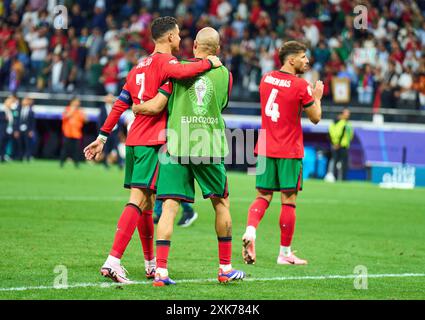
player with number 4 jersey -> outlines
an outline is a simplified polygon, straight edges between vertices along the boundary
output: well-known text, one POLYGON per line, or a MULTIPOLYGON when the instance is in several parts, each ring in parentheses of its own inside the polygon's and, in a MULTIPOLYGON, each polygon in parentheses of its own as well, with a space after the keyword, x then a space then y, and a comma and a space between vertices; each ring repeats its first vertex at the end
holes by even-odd
MULTIPOLYGON (((102 275, 118 282, 126 283, 130 282, 121 263, 121 258, 136 228, 138 229, 144 253, 146 278, 154 278, 156 264, 153 247, 154 226, 152 216, 158 170, 158 150, 165 142, 165 132, 167 116, 165 112, 155 116, 137 115, 128 133, 126 144, 126 161, 124 186, 130 189, 130 199, 119 219, 114 241, 111 251, 100 271, 102 275)), ((178 52, 180 40, 179 29, 176 19, 171 17, 162 17, 154 20, 151 26, 152 37, 155 43, 154 52, 143 60, 129 72, 126 83, 100 131, 98 138, 84 149, 86 159, 90 160, 95 158, 101 152, 109 134, 118 122, 122 113, 135 103, 139 103, 152 98, 157 94, 159 88, 171 78, 180 79, 194 77, 214 67, 218 67, 222 65, 217 57, 211 56, 192 64, 180 64, 171 53, 178 52)))
POLYGON ((273 71, 264 75, 260 83, 260 94, 262 118, 262 124, 257 145, 255 151, 257 157, 256 179, 257 197, 249 209, 247 227, 242 239, 243 243, 242 253, 244 261, 248 264, 254 264, 256 260, 255 247, 256 229, 267 209, 275 191, 281 192, 281 210, 279 223, 281 232, 280 253, 277 260, 278 264, 305 264, 308 262, 295 256, 290 247, 295 227, 295 211, 297 194, 302 188, 302 159, 304 155, 303 136, 301 124, 301 115, 304 110, 309 118, 315 125, 321 120, 321 99, 323 92, 323 85, 322 81, 317 81, 314 87, 305 80, 296 76, 304 73, 308 67, 309 61, 306 55, 306 47, 301 43, 294 41, 290 41, 283 44, 279 52, 279 57, 283 67, 279 70, 273 71))

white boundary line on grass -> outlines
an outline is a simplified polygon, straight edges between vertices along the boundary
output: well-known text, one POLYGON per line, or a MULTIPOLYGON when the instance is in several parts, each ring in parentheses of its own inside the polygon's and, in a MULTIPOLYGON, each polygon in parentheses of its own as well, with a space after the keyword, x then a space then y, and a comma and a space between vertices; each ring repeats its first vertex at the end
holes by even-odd
MULTIPOLYGON (((26 287, 4 288, 0 288, 0 292, 15 291, 44 290, 59 289, 88 288, 93 287, 104 288, 108 288, 116 286, 143 285, 147 285, 152 284, 152 281, 135 281, 131 284, 109 283, 105 282, 95 283, 78 283, 66 286, 40 286, 26 287)), ((324 275, 322 276, 302 276, 261 278, 247 278, 242 281, 248 282, 259 281, 280 281, 303 280, 321 280, 344 279, 352 279, 364 276, 360 275, 324 275)), ((425 274, 411 273, 404 273, 402 274, 370 274, 365 277, 370 278, 393 278, 416 277, 425 277, 425 274)), ((217 279, 186 279, 176 280, 177 284, 182 283, 200 283, 217 282, 217 279)))

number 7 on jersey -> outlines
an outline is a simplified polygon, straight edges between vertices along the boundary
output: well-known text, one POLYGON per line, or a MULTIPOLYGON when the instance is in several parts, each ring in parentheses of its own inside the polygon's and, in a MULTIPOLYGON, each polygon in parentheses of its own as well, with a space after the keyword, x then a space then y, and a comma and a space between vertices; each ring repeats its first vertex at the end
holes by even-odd
POLYGON ((276 97, 277 99, 278 90, 274 88, 271 92, 266 104, 265 108, 265 112, 266 116, 269 116, 273 122, 277 122, 280 116, 279 110, 279 106, 276 102, 275 104, 276 97))
POLYGON ((138 97, 141 103, 142 101, 143 103, 142 99, 145 88, 145 73, 140 73, 142 74, 136 74, 136 84, 141 86, 138 94, 138 97))

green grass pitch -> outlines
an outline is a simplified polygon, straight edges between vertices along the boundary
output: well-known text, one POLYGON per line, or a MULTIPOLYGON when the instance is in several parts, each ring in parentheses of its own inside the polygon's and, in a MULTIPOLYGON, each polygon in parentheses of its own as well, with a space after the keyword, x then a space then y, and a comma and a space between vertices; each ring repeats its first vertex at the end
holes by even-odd
POLYGON ((143 256, 139 239, 135 234, 123 258, 123 263, 129 272, 129 277, 139 283, 126 286, 111 286, 109 281, 100 276, 99 270, 110 250, 118 218, 127 199, 127 191, 122 188, 123 173, 115 168, 107 170, 98 165, 85 165, 77 170, 69 163, 61 170, 57 162, 37 161, 29 164, 9 163, 0 165, 0 299, 250 299, 425 299, 425 189, 405 190, 383 190, 372 184, 352 182, 330 184, 312 180, 306 181, 298 200, 297 211, 297 224, 293 245, 299 256, 308 259, 309 266, 282 266, 275 264, 279 248, 279 198, 277 193, 257 232, 257 265, 244 265, 241 256, 241 237, 244 232, 248 208, 255 195, 255 178, 242 173, 229 173, 229 183, 233 229, 233 266, 248 272, 247 281, 222 285, 215 280, 218 266, 217 243, 214 227, 214 214, 209 201, 201 199, 198 188, 195 207, 200 217, 190 228, 175 227, 170 254, 169 265, 170 276, 178 283, 173 287, 155 288, 144 278, 143 256), (356 289, 354 283, 365 284, 364 279, 356 279, 354 271, 357 265, 367 267, 367 289, 356 289), (68 289, 54 289, 55 278, 68 277, 68 289), (66 266, 66 273, 54 273, 56 266, 66 266))

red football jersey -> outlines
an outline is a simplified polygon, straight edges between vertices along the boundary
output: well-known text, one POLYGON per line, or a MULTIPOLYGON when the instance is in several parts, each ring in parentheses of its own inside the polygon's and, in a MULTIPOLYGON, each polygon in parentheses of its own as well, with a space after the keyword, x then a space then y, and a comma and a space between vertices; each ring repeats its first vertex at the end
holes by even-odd
POLYGON ((259 136, 259 139, 254 153, 273 158, 304 158, 303 136, 301 124, 301 118, 302 110, 314 104, 314 100, 312 96, 312 91, 307 81, 292 74, 280 71, 273 71, 264 75, 261 80, 259 89, 260 95, 262 119, 262 131, 259 136))
MULTIPOLYGON (((156 53, 145 58, 129 72, 124 86, 110 113, 101 129, 101 134, 105 135, 109 135, 113 128, 118 122, 122 113, 132 106, 133 102, 137 104, 151 99, 158 93, 158 89, 170 78, 180 79, 193 77, 210 69, 212 66, 209 60, 201 60, 198 62, 190 64, 180 64, 176 58, 170 54, 156 53)), ((167 117, 167 111, 166 110, 155 116, 137 115, 127 136, 126 145, 131 146, 144 146, 164 144, 166 141, 165 132, 167 117)))

